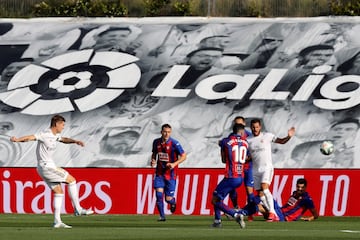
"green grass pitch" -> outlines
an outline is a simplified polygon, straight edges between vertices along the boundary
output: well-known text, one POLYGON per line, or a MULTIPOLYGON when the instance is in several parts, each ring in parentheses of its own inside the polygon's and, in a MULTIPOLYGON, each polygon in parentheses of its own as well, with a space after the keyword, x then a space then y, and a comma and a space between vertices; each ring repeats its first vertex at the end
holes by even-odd
POLYGON ((360 217, 321 217, 317 220, 312 222, 279 222, 267 223, 260 217, 255 217, 254 222, 246 222, 247 225, 245 229, 240 229, 238 224, 234 221, 223 218, 223 227, 220 229, 211 228, 212 216, 182 216, 180 215, 168 216, 166 222, 157 222, 157 215, 97 215, 77 217, 70 215, 62 215, 63 222, 73 226, 73 229, 54 229, 50 226, 53 220, 53 216, 49 214, 0 214, 0 239, 5 240, 28 240, 32 239, 41 240, 79 240, 83 239, 90 240, 96 239, 101 240, 131 239, 138 240, 146 239, 157 240, 165 239, 188 240, 234 239, 255 240, 259 239, 266 240, 283 240, 318 239, 335 240, 360 239, 360 217))

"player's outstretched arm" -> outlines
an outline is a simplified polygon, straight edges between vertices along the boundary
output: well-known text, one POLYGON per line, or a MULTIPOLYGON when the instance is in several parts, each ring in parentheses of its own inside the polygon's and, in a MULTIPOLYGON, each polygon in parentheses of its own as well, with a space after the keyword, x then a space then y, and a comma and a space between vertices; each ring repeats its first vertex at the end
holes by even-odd
POLYGON ((67 144, 75 144, 79 145, 83 147, 84 145, 85 144, 81 141, 72 139, 73 138, 62 137, 60 141, 61 142, 67 144))
POLYGON ((291 137, 295 135, 295 129, 296 128, 292 127, 288 130, 288 135, 286 137, 282 138, 277 138, 275 141, 275 143, 284 144, 288 142, 291 138, 291 137))
POLYGON ((27 135, 29 136, 25 136, 17 138, 18 137, 12 136, 10 139, 11 142, 22 142, 35 141, 36 139, 35 135, 27 135))

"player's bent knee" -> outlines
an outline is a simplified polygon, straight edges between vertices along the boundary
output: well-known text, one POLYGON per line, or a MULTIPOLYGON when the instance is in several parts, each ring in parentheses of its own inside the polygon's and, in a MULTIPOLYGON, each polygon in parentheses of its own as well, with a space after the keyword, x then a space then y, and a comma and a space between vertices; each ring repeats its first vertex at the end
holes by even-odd
POLYGON ((76 180, 73 176, 69 174, 66 179, 66 183, 70 184, 74 182, 76 182, 76 180))
POLYGON ((170 196, 166 196, 165 199, 166 202, 169 202, 174 198, 170 196))
POLYGON ((63 190, 60 184, 56 184, 58 185, 54 185, 52 188, 52 191, 56 194, 63 194, 63 190))

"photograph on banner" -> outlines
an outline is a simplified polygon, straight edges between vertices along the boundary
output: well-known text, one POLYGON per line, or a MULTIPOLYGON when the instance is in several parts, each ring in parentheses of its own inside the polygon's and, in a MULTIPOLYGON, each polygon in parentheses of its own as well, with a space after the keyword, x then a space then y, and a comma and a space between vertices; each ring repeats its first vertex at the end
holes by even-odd
POLYGON ((36 165, 32 146, 7 142, 7 136, 36 132, 48 128, 47 118, 55 114, 61 114, 66 116, 66 135, 84 139, 85 148, 61 148, 54 154, 60 167, 106 167, 143 168, 148 167, 150 150, 149 141, 159 135, 159 126, 168 122, 174 129, 173 134, 183 145, 189 157, 180 167, 187 168, 224 168, 219 158, 220 150, 217 142, 228 134, 232 119, 237 116, 244 116, 249 122, 255 118, 261 119, 264 131, 284 135, 284 130, 294 126, 297 134, 285 145, 272 145, 274 168, 360 168, 360 147, 355 144, 360 138, 359 128, 360 80, 360 22, 358 18, 341 17, 330 20, 326 18, 288 19, 260 19, 232 20, 185 18, 163 19, 125 19, 111 20, 98 19, 33 21, 19 20, 0 22, 0 48, 4 49, 4 53, 0 58, 1 76, 0 81, 0 116, 3 128, 1 133, 2 151, 1 167, 32 167, 36 165), (321 155, 320 144, 327 139, 334 144, 334 152, 328 156, 321 155), (29 122, 34 124, 26 132, 29 122))

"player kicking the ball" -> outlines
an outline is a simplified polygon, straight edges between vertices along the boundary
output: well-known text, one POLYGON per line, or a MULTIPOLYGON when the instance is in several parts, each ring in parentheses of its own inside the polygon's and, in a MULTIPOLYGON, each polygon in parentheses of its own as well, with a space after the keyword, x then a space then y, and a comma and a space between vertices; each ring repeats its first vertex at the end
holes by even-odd
POLYGON ((91 209, 86 210, 80 206, 77 187, 76 183, 76 179, 65 170, 56 166, 52 156, 56 149, 57 142, 61 142, 67 144, 76 144, 84 147, 84 142, 61 136, 60 134, 64 128, 65 123, 65 119, 59 115, 52 116, 50 128, 33 135, 24 136, 19 138, 13 137, 9 138, 13 142, 19 142, 38 141, 36 150, 37 160, 37 170, 42 179, 44 180, 51 189, 54 194, 53 196, 54 214, 54 221, 53 228, 70 228, 72 227, 62 222, 60 214, 64 195, 61 183, 66 183, 68 186, 68 190, 74 209, 75 216, 86 215, 90 215, 94 213, 91 209))

